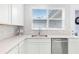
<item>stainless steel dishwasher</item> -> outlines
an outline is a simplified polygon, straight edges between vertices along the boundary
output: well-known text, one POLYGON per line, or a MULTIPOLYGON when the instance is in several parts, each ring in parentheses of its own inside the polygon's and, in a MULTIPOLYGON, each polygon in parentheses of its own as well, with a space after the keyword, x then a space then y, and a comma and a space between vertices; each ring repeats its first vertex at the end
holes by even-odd
POLYGON ((68 39, 66 38, 52 38, 51 41, 51 53, 54 54, 68 54, 68 39))

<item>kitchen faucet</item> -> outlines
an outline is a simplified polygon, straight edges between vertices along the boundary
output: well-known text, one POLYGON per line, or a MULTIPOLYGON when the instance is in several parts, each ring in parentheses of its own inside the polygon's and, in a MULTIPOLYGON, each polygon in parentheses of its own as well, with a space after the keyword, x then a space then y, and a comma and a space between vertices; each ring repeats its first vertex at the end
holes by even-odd
POLYGON ((47 37, 47 35, 41 35, 41 31, 42 31, 40 27, 39 26, 38 35, 32 35, 32 37, 39 36, 40 36, 43 37, 41 36, 47 37))

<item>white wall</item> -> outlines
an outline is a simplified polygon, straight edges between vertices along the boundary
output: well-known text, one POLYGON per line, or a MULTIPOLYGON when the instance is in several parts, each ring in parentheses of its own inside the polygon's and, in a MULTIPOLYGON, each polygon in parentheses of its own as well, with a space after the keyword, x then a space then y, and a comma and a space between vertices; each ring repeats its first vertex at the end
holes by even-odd
MULTIPOLYGON (((79 10, 79 4, 75 4, 71 5, 71 16, 70 17, 72 21, 71 28, 72 26, 72 29, 73 33, 72 31, 74 37, 75 33, 79 34, 79 25, 76 25, 75 22, 74 22, 76 17, 79 16, 77 13, 78 13, 78 11, 75 15, 75 10, 79 10)), ((77 37, 78 37, 78 36, 77 35, 77 37)))
POLYGON ((5 39, 11 37, 15 35, 16 26, 3 25, 0 25, 0 40, 5 39))
POLYGON ((32 30, 32 25, 31 27, 32 23, 32 20, 31 15, 32 17, 31 13, 31 9, 34 7, 41 8, 41 7, 46 8, 64 8, 65 10, 65 30, 53 30, 55 31, 49 30, 51 31, 47 30, 42 31, 42 34, 53 35, 69 35, 67 36, 71 35, 71 31, 70 20, 69 15, 70 17, 69 13, 70 15, 70 5, 64 5, 66 4, 62 5, 64 4, 58 4, 60 5, 57 4, 53 5, 55 4, 50 5, 52 4, 46 5, 48 4, 44 5, 46 4, 43 5, 43 4, 38 5, 40 4, 27 4, 29 5, 25 5, 25 29, 24 27, 25 31, 25 34, 37 34, 38 31, 36 31, 32 30))

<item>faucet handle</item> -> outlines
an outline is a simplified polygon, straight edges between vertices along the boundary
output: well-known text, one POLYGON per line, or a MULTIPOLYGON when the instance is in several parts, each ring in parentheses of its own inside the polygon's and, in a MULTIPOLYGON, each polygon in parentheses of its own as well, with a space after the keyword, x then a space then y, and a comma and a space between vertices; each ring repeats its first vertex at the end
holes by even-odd
POLYGON ((44 36, 47 37, 47 35, 44 36))

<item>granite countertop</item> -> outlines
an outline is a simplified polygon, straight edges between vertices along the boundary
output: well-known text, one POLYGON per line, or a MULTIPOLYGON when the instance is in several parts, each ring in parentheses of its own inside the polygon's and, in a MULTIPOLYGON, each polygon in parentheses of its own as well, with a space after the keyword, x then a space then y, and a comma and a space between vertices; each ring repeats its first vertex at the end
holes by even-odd
POLYGON ((17 35, 19 36, 15 36, 10 38, 4 39, 0 41, 0 54, 5 54, 9 51, 14 47, 20 43, 22 41, 26 39, 30 39, 41 38, 46 38, 44 39, 48 38, 46 39, 51 38, 71 38, 73 37, 63 36, 54 36, 42 37, 38 36, 36 37, 32 37, 32 35, 17 35))
POLYGON ((0 43, 0 54, 6 54, 7 52, 18 44, 20 43, 18 42, 20 42, 26 38, 26 36, 24 35, 20 36, 22 35, 18 36, 17 36, 10 38, 1 40, 0 43))

